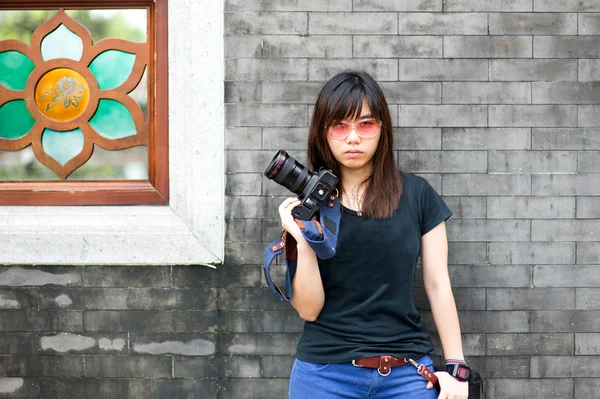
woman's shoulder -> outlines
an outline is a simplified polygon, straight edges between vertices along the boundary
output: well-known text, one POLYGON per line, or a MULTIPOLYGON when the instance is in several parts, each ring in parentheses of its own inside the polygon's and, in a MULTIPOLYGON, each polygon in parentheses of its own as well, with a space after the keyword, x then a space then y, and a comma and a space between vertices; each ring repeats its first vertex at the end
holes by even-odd
POLYGON ((406 171, 403 175, 403 192, 409 191, 413 191, 417 192, 421 191, 425 187, 431 185, 426 179, 420 176, 415 175, 411 173, 406 173, 406 171))

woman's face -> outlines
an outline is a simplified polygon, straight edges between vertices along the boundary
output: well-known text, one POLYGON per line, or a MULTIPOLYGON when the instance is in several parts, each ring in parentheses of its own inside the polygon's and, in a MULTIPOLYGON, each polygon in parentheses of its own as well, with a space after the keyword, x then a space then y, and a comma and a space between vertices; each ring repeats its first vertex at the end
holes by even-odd
POLYGON ((379 124, 379 121, 371 121, 373 117, 367 103, 364 99, 360 116, 353 120, 339 121, 350 125, 351 129, 347 137, 340 139, 332 138, 330 133, 331 126, 328 130, 327 141, 330 149, 334 157, 342 169, 357 170, 371 167, 372 159, 377 149, 381 134, 381 129, 380 124, 378 130, 375 136, 368 138, 364 138, 359 135, 357 131, 358 123, 369 123, 373 122, 379 124))

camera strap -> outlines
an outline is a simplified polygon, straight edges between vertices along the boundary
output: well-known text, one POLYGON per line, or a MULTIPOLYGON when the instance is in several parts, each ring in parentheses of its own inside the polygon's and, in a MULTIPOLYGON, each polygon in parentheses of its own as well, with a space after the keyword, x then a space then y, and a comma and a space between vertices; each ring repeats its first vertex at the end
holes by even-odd
MULTIPOLYGON (((288 302, 292 299, 292 281, 296 272, 297 262, 297 244, 293 236, 286 231, 284 231, 281 238, 273 241, 265 248, 263 266, 266 280, 271 290, 281 301, 288 302), (273 260, 278 260, 277 256, 285 254, 286 267, 285 286, 283 290, 272 280, 270 273, 273 260)), ((328 259, 335 256, 341 216, 341 207, 339 199, 333 194, 329 199, 328 203, 319 210, 319 221, 303 221, 295 219, 305 239, 318 258, 324 259, 328 259)))

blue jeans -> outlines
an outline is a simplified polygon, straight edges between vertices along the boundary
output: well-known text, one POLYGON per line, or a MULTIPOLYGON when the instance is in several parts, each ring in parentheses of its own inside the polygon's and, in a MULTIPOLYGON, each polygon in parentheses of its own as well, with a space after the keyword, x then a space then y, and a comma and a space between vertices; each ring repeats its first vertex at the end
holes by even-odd
MULTIPOLYGON (((428 390, 426 388, 427 380, 418 373, 416 368, 409 364, 404 366, 392 368, 390 374, 385 376, 380 375, 377 369, 364 368, 353 366, 350 362, 325 364, 304 362, 296 359, 292 369, 289 388, 289 399, 400 399, 407 398, 430 399, 437 399, 438 393, 435 388, 428 390)), ((418 360, 433 371, 433 363, 431 357, 427 355, 418 360)))

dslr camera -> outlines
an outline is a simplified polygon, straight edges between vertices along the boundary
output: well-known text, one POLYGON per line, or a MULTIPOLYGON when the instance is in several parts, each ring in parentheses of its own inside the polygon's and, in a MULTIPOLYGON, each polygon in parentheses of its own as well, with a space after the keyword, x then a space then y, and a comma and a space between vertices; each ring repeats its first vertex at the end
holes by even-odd
POLYGON ((338 178, 332 173, 326 170, 322 170, 318 172, 311 171, 298 162, 285 151, 279 150, 264 171, 264 175, 269 179, 285 187, 296 194, 301 203, 291 211, 293 217, 300 220, 311 220, 319 210, 328 200, 338 182, 338 178))

